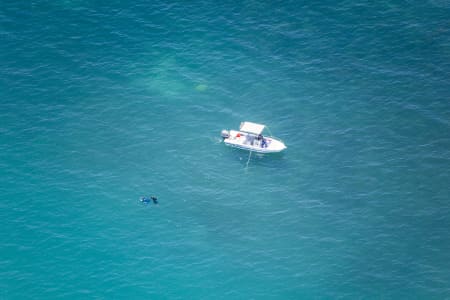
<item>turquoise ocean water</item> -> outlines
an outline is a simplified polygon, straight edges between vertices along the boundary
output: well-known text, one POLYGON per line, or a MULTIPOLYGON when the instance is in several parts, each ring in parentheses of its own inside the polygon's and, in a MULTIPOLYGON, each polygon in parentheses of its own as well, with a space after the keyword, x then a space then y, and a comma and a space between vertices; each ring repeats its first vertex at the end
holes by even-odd
POLYGON ((157 1, 8 1, 0 3, 0 299, 450 299, 450 2, 446 0, 412 1, 242 1, 161 2, 157 1), (221 129, 236 129, 242 120, 264 123, 289 146, 284 153, 264 156, 254 155, 246 169, 248 153, 224 146, 219 136, 221 129), (140 205, 138 198, 142 195, 158 195, 160 205, 140 205))

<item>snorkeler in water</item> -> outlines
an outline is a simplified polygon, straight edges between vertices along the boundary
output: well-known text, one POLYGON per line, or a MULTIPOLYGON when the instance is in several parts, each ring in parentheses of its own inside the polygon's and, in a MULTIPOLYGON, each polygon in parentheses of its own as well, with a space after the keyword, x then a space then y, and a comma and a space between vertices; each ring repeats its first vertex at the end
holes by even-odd
POLYGON ((149 203, 150 202, 150 198, 143 196, 141 196, 140 199, 141 202, 145 203, 149 203))
POLYGON ((158 204, 157 197, 153 196, 148 197, 144 196, 141 196, 140 199, 141 202, 147 204, 151 203, 152 200, 154 204, 158 204))

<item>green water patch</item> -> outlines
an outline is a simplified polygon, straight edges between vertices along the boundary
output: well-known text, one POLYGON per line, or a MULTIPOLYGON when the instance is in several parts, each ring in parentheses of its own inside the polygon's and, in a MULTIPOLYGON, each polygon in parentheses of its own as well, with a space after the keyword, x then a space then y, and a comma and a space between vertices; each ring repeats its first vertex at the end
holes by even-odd
POLYGON ((189 82, 183 75, 175 59, 171 57, 161 60, 149 68, 148 74, 143 74, 135 83, 139 86, 161 95, 169 97, 176 96, 185 93, 189 90, 189 82))
POLYGON ((208 88, 209 87, 205 84, 198 84, 195 88, 196 91, 203 92, 207 90, 208 88))
POLYGON ((171 57, 166 57, 148 66, 146 72, 140 71, 139 77, 134 80, 133 84, 140 88, 143 88, 151 92, 167 98, 172 98, 187 97, 196 92, 205 92, 209 88, 207 84, 203 83, 199 83, 199 76, 174 57, 170 56, 171 57))

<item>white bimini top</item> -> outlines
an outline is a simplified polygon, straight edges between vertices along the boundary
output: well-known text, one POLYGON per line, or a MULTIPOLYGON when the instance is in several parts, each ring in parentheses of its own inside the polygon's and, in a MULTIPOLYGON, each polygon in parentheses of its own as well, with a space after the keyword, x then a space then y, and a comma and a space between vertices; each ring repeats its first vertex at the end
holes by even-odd
POLYGON ((240 131, 254 134, 258 135, 261 134, 265 127, 265 125, 249 122, 242 122, 240 127, 240 131))

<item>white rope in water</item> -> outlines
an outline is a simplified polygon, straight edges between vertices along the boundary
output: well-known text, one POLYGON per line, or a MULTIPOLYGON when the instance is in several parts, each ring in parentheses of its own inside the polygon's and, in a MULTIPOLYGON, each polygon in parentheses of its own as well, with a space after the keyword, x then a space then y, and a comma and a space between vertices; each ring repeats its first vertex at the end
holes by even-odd
POLYGON ((246 165, 246 169, 248 169, 248 165, 252 154, 252 151, 249 151, 249 155, 246 165))

